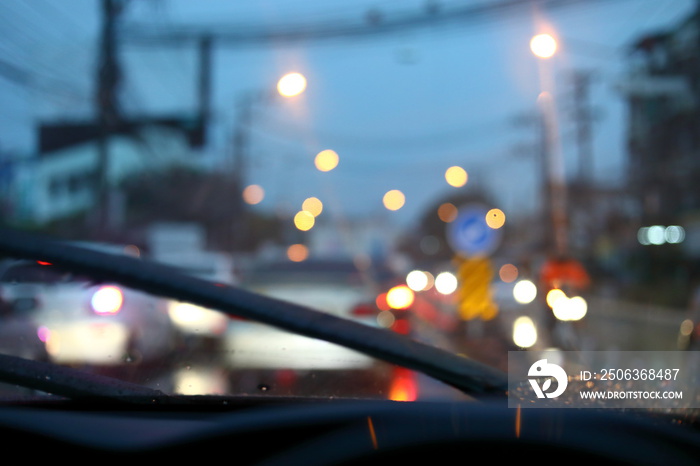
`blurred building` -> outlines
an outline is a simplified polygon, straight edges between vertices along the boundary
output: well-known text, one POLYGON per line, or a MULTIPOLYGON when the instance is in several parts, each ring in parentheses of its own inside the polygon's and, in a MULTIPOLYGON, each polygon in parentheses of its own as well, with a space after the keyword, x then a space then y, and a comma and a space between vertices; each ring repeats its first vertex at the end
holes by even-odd
POLYGON ((624 187, 614 186, 608 186, 601 184, 594 185, 579 179, 567 183, 567 200, 573 208, 568 210, 569 247, 574 256, 584 259, 590 259, 598 255, 599 245, 614 238, 619 247, 628 247, 636 245, 636 229, 631 234, 627 227, 630 219, 635 218, 638 214, 637 204, 634 197, 624 187))
POLYGON ((628 131, 628 189, 639 202, 641 224, 672 224, 680 222, 683 216, 700 209, 700 142, 700 16, 697 12, 670 30, 642 36, 632 45, 627 76, 620 84, 620 89, 627 100, 629 110, 628 131))
MULTIPOLYGON (((40 129, 39 153, 33 156, 17 157, 3 165, 3 172, 8 174, 3 183, 4 221, 8 223, 18 223, 40 225, 87 211, 96 206, 98 197, 99 173, 99 152, 95 125, 66 125, 50 127, 45 126, 40 129)), ((157 171, 177 165, 190 165, 195 163, 194 151, 197 145, 188 132, 172 125, 142 124, 131 127, 128 131, 115 133, 108 140, 108 161, 106 169, 106 178, 110 187, 114 188, 127 178, 146 171, 157 171)), ((112 208, 117 222, 119 214, 119 197, 114 195, 112 208)))
MULTIPOLYGON (((684 307, 687 303, 692 283, 700 274, 697 260, 700 256, 700 188, 700 71, 700 9, 672 28, 639 37, 630 48, 627 76, 618 87, 626 99, 628 108, 627 134, 628 156, 626 189, 636 202, 636 214, 630 226, 635 227, 637 233, 627 231, 628 238, 638 243, 627 250, 624 265, 618 269, 627 271, 629 287, 628 294, 630 299, 656 303, 674 307, 684 307)), ((617 244, 613 249, 619 251, 621 245, 617 244)))

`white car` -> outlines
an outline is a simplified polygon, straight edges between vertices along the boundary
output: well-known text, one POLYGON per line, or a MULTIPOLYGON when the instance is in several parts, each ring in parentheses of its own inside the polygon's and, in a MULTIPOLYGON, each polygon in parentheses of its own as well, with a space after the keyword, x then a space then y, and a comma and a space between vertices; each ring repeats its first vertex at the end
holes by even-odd
POLYGON ((106 283, 97 283, 81 276, 66 272, 48 263, 25 261, 17 261, 7 265, 0 278, 5 299, 33 305, 32 318, 38 339, 43 343, 49 360, 62 364, 87 364, 105 366, 114 366, 155 359, 168 354, 173 348, 175 331, 167 314, 167 301, 118 285, 106 283))
MULTIPOLYGON (((231 285, 235 283, 233 272, 233 264, 230 255, 222 252, 201 250, 190 250, 161 255, 151 258, 155 261, 171 266, 179 272, 223 285, 231 285)), ((218 340, 223 337, 230 319, 223 313, 186 302, 173 300, 168 301, 168 314, 173 323, 186 338, 218 340)))
MULTIPOLYGON (((283 385, 323 384, 332 379, 357 390, 389 390, 395 374, 385 363, 351 349, 325 341, 288 332, 266 325, 241 319, 231 319, 224 343, 224 362, 231 372, 233 385, 244 391, 249 390, 258 381, 263 388, 269 380, 278 386, 283 385)), ((375 304, 378 294, 383 290, 385 276, 380 278, 375 275, 376 270, 363 272, 350 261, 330 261, 278 262, 262 264, 244 273, 241 283, 243 287, 266 296, 297 304, 374 327, 389 327, 384 319, 390 312, 380 310, 375 304)))
MULTIPOLYGON (((229 327, 226 337, 225 353, 229 364, 236 368, 279 369, 319 369, 323 370, 360 369, 371 367, 373 363, 372 358, 349 349, 320 340, 306 337, 284 331, 262 324, 240 320, 234 320, 229 327)), ((352 308, 364 299, 361 290, 339 284, 330 284, 321 288, 315 283, 270 283, 265 286, 255 287, 255 291, 268 296, 326 312, 334 315, 361 321, 369 325, 377 326, 376 318, 351 315, 352 308)))

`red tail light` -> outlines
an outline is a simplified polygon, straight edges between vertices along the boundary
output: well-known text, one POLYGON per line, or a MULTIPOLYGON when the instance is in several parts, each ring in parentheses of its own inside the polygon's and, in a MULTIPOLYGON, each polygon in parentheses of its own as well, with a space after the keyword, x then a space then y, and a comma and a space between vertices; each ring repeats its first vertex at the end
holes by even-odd
POLYGON ((378 295, 375 301, 377 308, 383 311, 387 311, 391 309, 387 302, 387 294, 386 292, 378 295))
POLYGON ((397 333, 407 335, 410 333, 410 325, 409 321, 405 318, 398 318, 394 323, 391 328, 391 329, 397 333))
POLYGON ((415 401, 418 396, 418 384, 415 375, 412 371, 402 368, 396 368, 394 374, 389 393, 389 399, 395 401, 415 401))
POLYGON ((363 317, 376 316, 378 313, 378 309, 371 304, 364 303, 356 306, 352 309, 351 314, 358 317, 363 317))

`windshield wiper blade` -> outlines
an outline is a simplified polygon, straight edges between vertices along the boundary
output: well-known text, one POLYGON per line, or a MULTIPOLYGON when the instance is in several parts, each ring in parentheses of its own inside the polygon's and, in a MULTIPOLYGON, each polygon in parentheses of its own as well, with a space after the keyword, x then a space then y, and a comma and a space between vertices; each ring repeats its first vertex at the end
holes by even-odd
POLYGON ((133 404, 152 404, 155 399, 161 401, 169 396, 160 391, 116 379, 83 372, 67 367, 63 367, 44 362, 25 359, 10 355, 0 354, 0 380, 6 383, 12 384, 75 400, 102 400, 114 402, 133 404))
POLYGON ((393 332, 361 324, 302 306, 264 296, 231 286, 224 286, 176 272, 167 266, 127 256, 110 254, 80 247, 34 234, 6 229, 0 231, 0 253, 19 258, 47 261, 74 272, 85 274, 102 280, 117 282, 134 289, 215 309, 232 316, 243 317, 302 335, 335 343, 391 363, 421 372, 469 394, 495 394, 506 396, 507 376, 501 371, 465 357, 415 341, 393 332))

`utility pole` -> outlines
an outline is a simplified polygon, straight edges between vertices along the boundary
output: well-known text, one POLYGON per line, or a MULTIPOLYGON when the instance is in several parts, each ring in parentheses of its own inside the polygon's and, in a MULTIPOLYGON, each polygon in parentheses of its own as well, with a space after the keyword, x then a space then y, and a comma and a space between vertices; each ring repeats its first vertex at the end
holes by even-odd
POLYGON ((232 149, 232 172, 233 188, 235 189, 233 221, 232 228, 232 240, 234 249, 244 247, 248 229, 248 210, 242 194, 246 181, 246 176, 250 138, 250 130, 255 103, 260 95, 253 93, 247 93, 240 96, 236 124, 234 131, 232 149))
POLYGON ((550 226, 543 238, 554 249, 549 251, 559 255, 567 254, 569 246, 568 235, 567 194, 566 184, 564 176, 562 156, 559 147, 556 113, 553 96, 547 92, 543 92, 538 99, 541 115, 541 168, 545 176, 543 180, 543 206, 545 214, 545 227, 550 226))
POLYGON ((572 114, 576 132, 576 142, 578 154, 577 190, 574 200, 575 214, 578 221, 574 228, 580 240, 577 245, 582 251, 590 250, 591 240, 594 236, 592 215, 591 208, 593 204, 590 199, 594 192, 592 133, 593 113, 589 102, 590 88, 593 77, 592 72, 579 70, 573 72, 571 77, 573 108, 572 114))
POLYGON ((110 139, 116 130, 120 120, 120 111, 118 102, 117 91, 121 78, 121 71, 117 57, 116 20, 122 9, 123 5, 120 0, 102 0, 102 25, 98 63, 96 92, 95 99, 98 129, 97 146, 98 155, 97 168, 97 236, 103 240, 112 224, 109 178, 110 153, 109 148, 110 139))
POLYGON ((206 133, 211 115, 211 109, 212 53, 212 37, 208 35, 204 35, 199 38, 199 65, 198 88, 198 101, 200 116, 200 120, 205 134, 203 135, 204 141, 208 140, 206 133))
POLYGON ((536 141, 524 148, 519 148, 519 152, 524 152, 534 157, 535 179, 539 187, 539 194, 540 212, 537 236, 541 242, 544 249, 548 249, 554 241, 553 225, 552 192, 553 192, 550 171, 550 158, 553 142, 549 128, 547 112, 541 107, 535 112, 529 112, 516 116, 513 121, 515 126, 528 128, 536 131, 536 141))
POLYGON ((574 111, 573 111, 576 128, 576 136, 578 152, 578 177, 583 186, 591 183, 593 174, 592 126, 593 117, 591 108, 589 102, 589 90, 593 76, 591 72, 585 71, 574 71, 572 77, 574 111))

